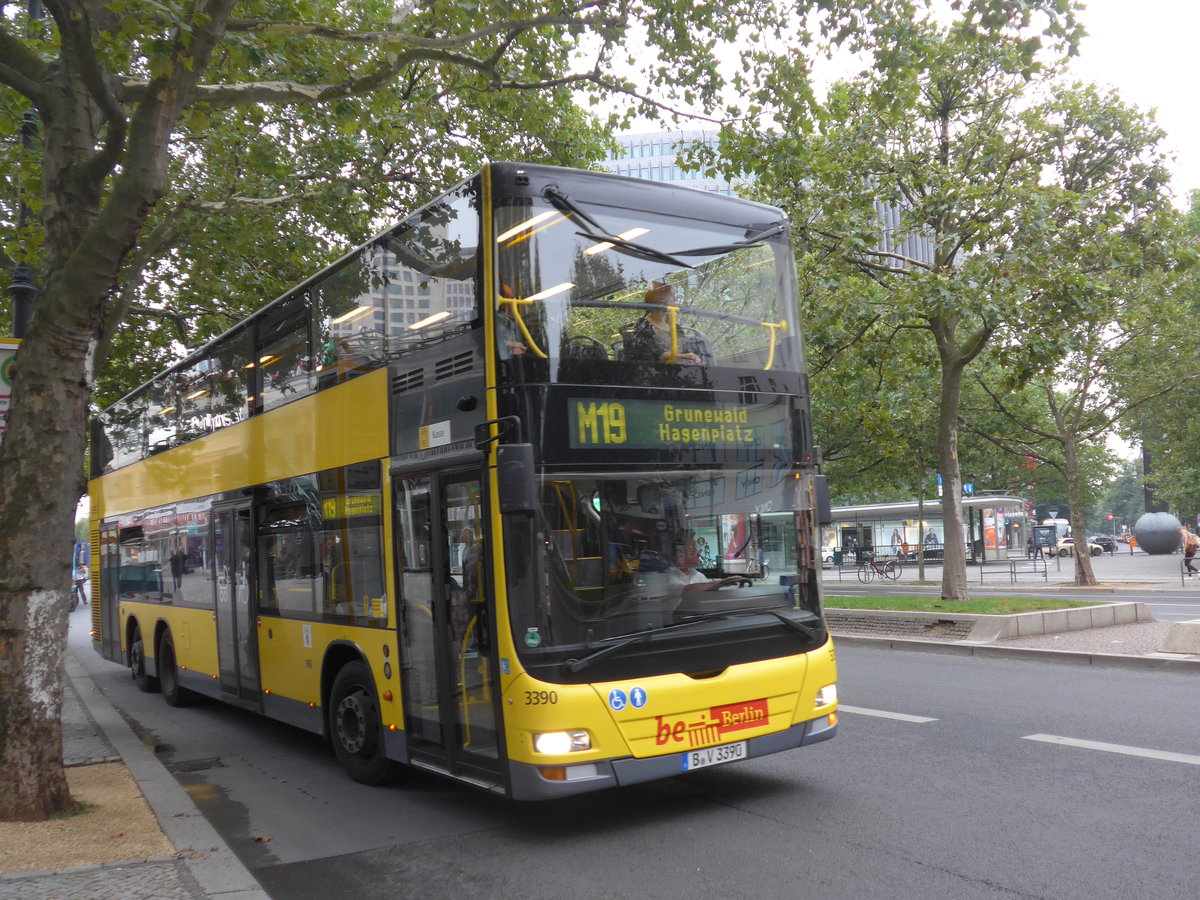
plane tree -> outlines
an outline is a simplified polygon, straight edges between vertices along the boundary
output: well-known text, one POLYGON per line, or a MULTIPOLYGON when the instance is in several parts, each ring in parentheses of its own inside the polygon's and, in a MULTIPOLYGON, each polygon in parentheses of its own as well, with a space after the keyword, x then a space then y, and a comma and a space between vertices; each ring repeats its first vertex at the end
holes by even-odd
MULTIPOLYGON (((325 229, 330 243, 357 227, 343 220, 321 225, 338 200, 338 187, 389 160, 395 167, 356 194, 341 195, 349 209, 390 192, 407 202, 404 185, 429 187, 467 162, 451 145, 482 147, 478 131, 490 127, 517 158, 534 145, 548 158, 579 159, 596 135, 561 127, 549 145, 525 138, 518 108, 544 105, 544 121, 581 122, 566 110, 567 97, 626 97, 624 111, 663 114, 674 106, 716 107, 726 85, 745 97, 774 53, 796 58, 808 35, 795 30, 813 8, 822 12, 813 28, 855 43, 879 24, 908 18, 906 0, 685 3, 680 0, 576 0, 423 4, 357 0, 336 4, 245 2, 229 0, 44 0, 47 18, 32 21, 12 3, 0 6, 0 107, 35 112, 40 136, 15 166, 30 216, 4 216, 8 257, 32 263, 40 276, 40 298, 14 367, 14 388, 0 460, 0 819, 42 819, 69 799, 61 765, 61 664, 67 624, 67 556, 75 502, 82 489, 86 410, 106 360, 137 345, 133 330, 148 317, 166 324, 149 332, 164 350, 176 339, 220 329, 232 284, 255 284, 254 258, 270 257, 277 238, 298 268, 320 252, 288 245, 295 233, 325 229), (175 308, 174 288, 188 282, 183 248, 230 246, 208 228, 246 231, 216 209, 248 211, 290 197, 276 212, 289 225, 261 235, 252 255, 232 255, 226 271, 211 265, 190 309, 175 308), (744 50, 736 66, 723 68, 718 46, 738 38, 744 50), (184 184, 213 186, 192 194, 184 184)), ((276 287, 262 277, 260 299, 268 300, 276 287)), ((987 0, 985 6, 1016 4, 1016 0, 987 0)))
MULTIPOLYGON (((1166 203, 1165 178, 1155 144, 1160 134, 1131 114, 1126 117, 1115 97, 1062 82, 1055 67, 1071 49, 1071 32, 1059 31, 1055 20, 1040 30, 1016 16, 989 30, 965 13, 949 25, 918 21, 897 26, 890 43, 877 49, 875 68, 833 86, 812 127, 789 120, 790 105, 779 106, 774 128, 728 130, 720 151, 732 169, 753 171, 759 195, 787 207, 798 232, 833 269, 873 280, 878 327, 921 332, 934 350, 938 380, 936 454, 947 500, 944 516, 947 535, 961 533, 960 403, 971 368, 990 346, 1021 349, 1000 359, 1015 365, 1018 357, 1029 373, 1063 358, 1072 345, 1062 324, 1085 322, 1102 311, 1105 295, 1094 287, 1095 245, 1117 241, 1138 209, 1145 215, 1166 203)), ((942 598, 955 601, 967 597, 964 546, 948 541, 943 571, 942 598)), ((778 96, 793 73, 781 69, 778 96)))

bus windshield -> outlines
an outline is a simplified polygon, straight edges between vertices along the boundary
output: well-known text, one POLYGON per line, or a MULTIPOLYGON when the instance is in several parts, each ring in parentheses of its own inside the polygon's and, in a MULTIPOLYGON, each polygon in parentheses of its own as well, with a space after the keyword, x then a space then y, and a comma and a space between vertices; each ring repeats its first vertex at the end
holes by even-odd
POLYGON ((782 221, 737 225, 678 217, 569 199, 548 189, 548 197, 515 197, 497 204, 497 340, 500 359, 523 359, 522 366, 548 370, 547 381, 593 381, 578 376, 600 363, 605 383, 645 384, 647 372, 669 366, 675 372, 718 366, 762 370, 796 370, 800 351, 791 278, 792 263, 782 221))
POLYGON ((547 474, 542 480, 539 512, 531 518, 508 521, 507 560, 510 610, 517 646, 538 659, 575 654, 614 639, 683 623, 711 612, 743 614, 751 610, 792 610, 803 602, 780 576, 798 572, 804 528, 798 528, 795 493, 795 477, 781 471, 775 476, 753 469, 737 472, 712 469, 618 474, 547 474))

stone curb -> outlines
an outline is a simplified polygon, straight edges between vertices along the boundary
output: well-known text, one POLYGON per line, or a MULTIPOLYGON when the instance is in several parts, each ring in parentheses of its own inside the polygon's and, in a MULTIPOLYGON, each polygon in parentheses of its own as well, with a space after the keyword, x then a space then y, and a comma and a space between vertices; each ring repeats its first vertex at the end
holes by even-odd
POLYGON ((896 632, 905 637, 931 632, 956 635, 956 639, 976 643, 989 643, 1000 639, 1033 636, 1125 624, 1155 621, 1144 602, 1117 602, 1062 610, 1048 610, 1006 615, 976 614, 945 612, 914 612, 842 608, 826 605, 825 615, 832 629, 853 624, 896 632))
POLYGON ((270 900, 251 873, 199 811, 186 792, 156 756, 138 738, 92 679, 88 663, 68 647, 65 663, 67 671, 89 713, 123 761, 140 788, 165 834, 177 851, 178 858, 208 897, 232 900, 270 900))
POLYGON ((911 650, 987 658, 1006 657, 1048 662, 1103 666, 1119 668, 1170 669, 1200 672, 1200 659, 1186 659, 1155 655, 1109 654, 1035 648, 1003 647, 992 644, 978 644, 961 641, 938 641, 926 639, 840 634, 835 631, 833 635, 835 644, 882 647, 898 650, 911 650))

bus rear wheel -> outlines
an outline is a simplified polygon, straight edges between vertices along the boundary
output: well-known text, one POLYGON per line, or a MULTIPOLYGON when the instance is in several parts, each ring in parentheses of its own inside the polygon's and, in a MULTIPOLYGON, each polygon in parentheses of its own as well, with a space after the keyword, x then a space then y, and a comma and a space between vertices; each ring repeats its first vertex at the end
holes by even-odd
POLYGON ((342 666, 335 678, 331 692, 328 715, 329 734, 338 761, 349 776, 357 782, 370 785, 380 785, 394 781, 398 773, 398 765, 386 757, 380 712, 370 671, 364 663, 355 661, 342 666))
POLYGON ((141 634, 140 627, 135 627, 129 649, 129 665, 132 676, 140 690, 148 693, 157 691, 159 687, 159 680, 147 673, 144 643, 141 634))
POLYGON ((169 631, 164 631, 160 641, 157 655, 159 676, 164 699, 167 704, 173 707, 185 706, 193 702, 196 696, 192 691, 180 685, 179 674, 172 637, 169 631))

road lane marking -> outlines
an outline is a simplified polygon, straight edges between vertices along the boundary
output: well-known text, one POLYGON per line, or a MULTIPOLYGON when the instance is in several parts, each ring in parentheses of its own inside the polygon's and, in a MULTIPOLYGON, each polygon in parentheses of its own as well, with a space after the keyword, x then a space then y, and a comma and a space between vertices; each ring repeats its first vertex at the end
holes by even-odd
POLYGON ((900 713, 839 704, 839 712, 845 712, 921 724, 934 722, 938 719, 900 713))
POLYGON ((1200 765, 1200 756, 1107 743, 1043 734, 1023 736, 1023 739, 1062 745, 1152 759, 1177 762, 1195 765, 1200 765))

